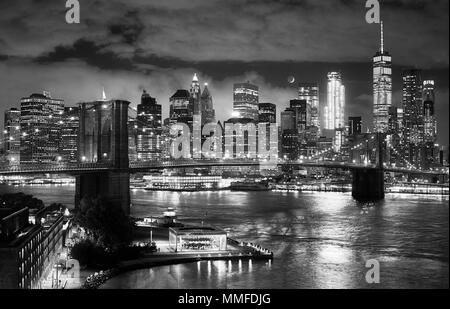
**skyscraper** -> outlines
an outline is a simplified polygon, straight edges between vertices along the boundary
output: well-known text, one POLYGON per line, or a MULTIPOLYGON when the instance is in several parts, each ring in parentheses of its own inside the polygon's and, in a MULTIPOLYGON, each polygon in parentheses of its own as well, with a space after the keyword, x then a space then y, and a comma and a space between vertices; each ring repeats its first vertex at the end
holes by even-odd
POLYGON ((325 129, 330 130, 334 130, 334 139, 333 139, 335 151, 339 151, 343 143, 344 136, 343 131, 345 128, 345 120, 344 116, 345 108, 345 87, 342 83, 342 78, 341 73, 337 72, 328 72, 327 99, 327 105, 325 108, 325 129))
POLYGON ((53 99, 48 91, 41 94, 32 94, 30 97, 22 98, 20 102, 21 106, 21 139, 20 162, 49 162, 58 160, 60 156, 60 139, 62 119, 64 112, 64 100, 53 99))
POLYGON ((362 117, 349 117, 349 135, 354 136, 354 135, 358 135, 362 133, 362 117))
POLYGON ((411 164, 418 164, 424 160, 421 150, 424 139, 423 99, 422 96, 423 83, 422 82, 421 71, 416 69, 403 70, 403 121, 402 148, 403 155, 401 156, 411 164))
POLYGON ((383 24, 381 21, 381 41, 380 50, 375 55, 373 59, 373 123, 374 131, 384 133, 388 132, 389 114, 389 109, 392 104, 392 59, 389 53, 384 50, 384 41, 383 24))
POLYGON ((423 82, 423 105, 424 127, 424 138, 426 142, 435 143, 437 136, 437 126, 435 114, 435 84, 433 80, 427 80, 423 82))
POLYGON ((18 163, 20 159, 20 124, 20 112, 17 108, 12 108, 5 111, 4 126, 4 133, 3 137, 4 141, 4 149, 7 161, 11 163, 18 163))
POLYGON ((295 117, 295 111, 289 108, 282 112, 281 113, 281 130, 282 132, 286 130, 296 130, 295 117))
POLYGON ((327 104, 325 107, 325 129, 330 130, 334 130, 345 127, 344 111, 345 107, 345 87, 342 83, 342 78, 341 73, 337 72, 329 72, 328 75, 327 98, 327 104))
POLYGON ((212 97, 208 88, 208 84, 206 83, 205 83, 203 91, 200 98, 201 111, 202 119, 202 125, 209 123, 214 123, 216 119, 215 118, 215 111, 213 107, 213 102, 212 97))
POLYGON ((250 119, 254 121, 258 121, 259 109, 258 110, 259 98, 259 87, 248 82, 246 83, 242 83, 234 84, 233 97, 234 104, 233 107, 233 113, 239 114, 238 118, 245 118, 250 119))
POLYGON ((141 103, 137 105, 137 130, 136 147, 138 160, 154 160, 159 157, 160 149, 160 142, 162 126, 162 106, 155 101, 157 100, 149 95, 144 89, 141 98, 141 103))
POLYGON ((403 117, 405 136, 407 142, 412 143, 416 145, 423 141, 423 134, 424 130, 423 115, 422 82, 421 71, 416 69, 406 70, 403 73, 403 103, 404 117, 403 117))
POLYGON ((259 120, 257 120, 261 123, 276 123, 276 105, 272 103, 260 103, 259 106, 259 120))
POLYGON ((311 108, 309 104, 308 104, 306 100, 291 100, 290 103, 290 109, 292 109, 295 113, 296 124, 296 128, 299 134, 304 132, 311 124, 311 108))
POLYGON ((65 107, 62 121, 61 130, 61 155, 63 160, 69 162, 77 162, 78 158, 77 144, 78 144, 79 118, 79 107, 65 107))
POLYGON ((170 124, 175 124, 173 123, 181 122, 192 125, 193 117, 193 107, 189 90, 180 89, 182 90, 177 90, 175 94, 170 98, 170 114, 169 116, 170 120, 170 124))
POLYGON ((191 84, 190 92, 193 108, 193 110, 194 114, 199 115, 201 112, 201 89, 199 81, 197 74, 194 74, 191 84))
POLYGON ((311 126, 317 127, 318 136, 321 132, 320 117, 319 94, 319 85, 316 83, 299 83, 299 100, 306 100, 310 107, 311 111, 311 126))

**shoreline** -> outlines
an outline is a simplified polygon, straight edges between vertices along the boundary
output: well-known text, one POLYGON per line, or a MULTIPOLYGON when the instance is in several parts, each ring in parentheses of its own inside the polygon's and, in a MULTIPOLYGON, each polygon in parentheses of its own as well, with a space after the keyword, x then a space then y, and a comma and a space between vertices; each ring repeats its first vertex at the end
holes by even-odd
POLYGON ((250 243, 240 242, 228 237, 226 240, 234 245, 238 245, 243 248, 239 250, 232 250, 213 252, 197 252, 153 254, 136 259, 120 262, 114 267, 110 269, 97 272, 87 278, 85 282, 81 284, 80 289, 98 289, 109 280, 121 274, 131 271, 156 267, 191 263, 205 261, 216 261, 220 260, 225 261, 269 260, 271 262, 274 258, 273 252, 250 243), (268 253, 262 251, 265 249, 268 253))

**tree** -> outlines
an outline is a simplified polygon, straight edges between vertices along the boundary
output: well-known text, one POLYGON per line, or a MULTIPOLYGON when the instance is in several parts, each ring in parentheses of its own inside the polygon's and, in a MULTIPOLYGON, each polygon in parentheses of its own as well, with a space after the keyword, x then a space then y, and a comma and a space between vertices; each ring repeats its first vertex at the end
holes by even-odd
POLYGON ((120 247, 126 246, 131 242, 132 238, 133 224, 129 217, 125 213, 123 209, 119 205, 101 197, 95 198, 83 198, 77 211, 76 211, 74 219, 81 227, 85 228, 95 241, 109 249, 116 249, 120 247))
POLYGON ((20 193, 6 194, 0 195, 0 207, 16 208, 20 208, 27 207, 30 209, 40 209, 44 207, 45 206, 42 200, 35 198, 31 195, 27 195, 21 192, 20 193))

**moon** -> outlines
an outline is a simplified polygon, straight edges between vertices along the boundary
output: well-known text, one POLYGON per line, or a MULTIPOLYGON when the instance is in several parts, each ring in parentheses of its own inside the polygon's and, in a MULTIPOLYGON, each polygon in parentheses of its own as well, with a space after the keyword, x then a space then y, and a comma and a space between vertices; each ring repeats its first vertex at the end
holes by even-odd
POLYGON ((289 76, 288 79, 288 83, 293 84, 295 81, 295 77, 293 76, 289 76))

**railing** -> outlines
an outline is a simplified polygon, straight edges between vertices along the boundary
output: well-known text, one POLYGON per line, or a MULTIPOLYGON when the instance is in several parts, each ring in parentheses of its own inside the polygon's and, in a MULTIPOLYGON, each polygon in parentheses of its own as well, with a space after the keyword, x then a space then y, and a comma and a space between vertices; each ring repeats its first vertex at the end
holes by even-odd
MULTIPOLYGON (((323 167, 349 169, 365 169, 376 168, 376 164, 361 164, 335 161, 313 160, 297 160, 295 161, 279 159, 275 161, 270 161, 255 159, 215 159, 209 160, 179 159, 181 160, 159 161, 135 162, 129 162, 129 170, 150 169, 155 169, 193 167, 236 166, 256 166, 265 165, 270 166, 270 164, 277 166, 292 166, 315 167, 319 168, 323 167)), ((100 163, 24 163, 12 165, 10 164, 0 164, 0 174, 40 173, 70 172, 83 171, 93 171, 113 169, 113 164, 108 162, 100 163)), ((388 167, 386 166, 384 171, 393 172, 415 174, 440 175, 448 175, 448 170, 419 170, 410 168, 388 167)))
POLYGON ((22 164, 10 165, 0 165, 0 173, 4 173, 12 174, 16 173, 37 172, 55 172, 62 171, 60 172, 75 171, 85 171, 104 170, 112 168, 112 164, 108 163, 20 163, 22 164))

